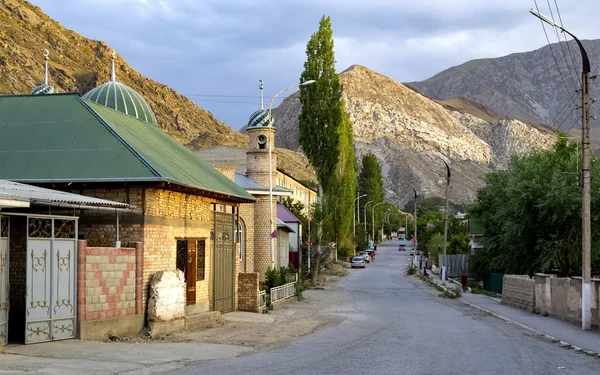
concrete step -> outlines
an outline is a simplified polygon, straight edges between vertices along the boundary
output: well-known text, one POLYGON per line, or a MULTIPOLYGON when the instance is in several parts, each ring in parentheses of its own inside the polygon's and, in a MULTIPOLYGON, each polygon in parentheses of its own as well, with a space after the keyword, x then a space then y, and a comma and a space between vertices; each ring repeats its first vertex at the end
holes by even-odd
POLYGON ((185 328, 191 330, 199 329, 204 328, 210 328, 222 323, 221 314, 219 311, 212 311, 195 314, 185 316, 185 328))

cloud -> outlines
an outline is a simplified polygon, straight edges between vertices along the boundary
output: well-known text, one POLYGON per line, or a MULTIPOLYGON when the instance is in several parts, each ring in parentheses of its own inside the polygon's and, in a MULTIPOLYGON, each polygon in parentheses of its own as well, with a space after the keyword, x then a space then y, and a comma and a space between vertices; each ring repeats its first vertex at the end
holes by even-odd
MULTIPOLYGON (((474 58, 493 57, 540 48, 547 43, 539 21, 527 12, 535 3, 521 0, 443 0, 429 1, 395 0, 227 0, 30 0, 53 18, 86 37, 104 40, 126 58, 131 65, 143 74, 171 86, 186 95, 236 129, 242 126, 258 104, 258 79, 265 80, 265 95, 270 96, 280 89, 297 82, 303 66, 306 42, 317 29, 320 17, 324 14, 331 16, 334 32, 337 69, 342 70, 353 64, 364 65, 400 81, 422 80, 450 67, 474 58), (227 99, 199 95, 234 95, 240 97, 227 99), (214 100, 228 101, 237 103, 218 103, 214 100)), ((600 13, 600 2, 593 0, 559 1, 562 19, 567 27, 581 38, 598 38, 594 15, 600 13)), ((548 7, 542 0, 540 10, 550 16, 548 7)), ((551 41, 556 41, 555 34, 549 34, 551 41)))

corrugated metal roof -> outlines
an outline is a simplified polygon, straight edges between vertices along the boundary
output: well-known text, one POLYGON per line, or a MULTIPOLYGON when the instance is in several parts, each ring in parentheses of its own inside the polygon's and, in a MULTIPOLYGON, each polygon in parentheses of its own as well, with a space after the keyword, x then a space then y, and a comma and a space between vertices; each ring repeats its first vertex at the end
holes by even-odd
POLYGON ((277 222, 277 227, 292 233, 295 233, 295 231, 285 223, 281 220, 278 217, 277 222))
POLYGON ((32 203, 44 204, 53 203, 65 203, 75 205, 93 207, 131 208, 134 207, 126 203, 117 202, 70 193, 43 188, 19 183, 5 180, 0 180, 0 197, 10 199, 28 201, 32 203))
POLYGON ((114 110, 81 99, 75 94, 55 94, 39 96, 0 96, 0 178, 35 183, 62 181, 71 182, 85 181, 92 182, 115 181, 162 181, 248 201, 254 201, 253 197, 162 130, 114 110))
POLYGON ((110 129, 100 123, 95 115, 80 102, 75 94, 53 94, 41 96, 0 96, 0 178, 24 181, 57 180, 116 179, 155 177, 141 161, 120 141, 111 133, 110 129))
POLYGON ((119 112, 85 100, 90 107, 154 169, 162 176, 174 183, 177 183, 211 192, 219 193, 248 200, 254 200, 254 197, 187 148, 181 144, 160 128, 152 126, 119 112))
MULTIPOLYGON (((269 188, 265 186, 261 185, 257 183, 248 176, 240 173, 236 172, 234 176, 234 182, 241 187, 246 190, 253 191, 263 191, 268 192, 269 188)), ((292 190, 279 186, 273 186, 273 192, 292 193, 292 190)))
POLYGON ((293 213, 288 210, 284 205, 279 202, 277 204, 277 218, 282 220, 283 222, 288 223, 300 223, 300 220, 293 215, 293 213))

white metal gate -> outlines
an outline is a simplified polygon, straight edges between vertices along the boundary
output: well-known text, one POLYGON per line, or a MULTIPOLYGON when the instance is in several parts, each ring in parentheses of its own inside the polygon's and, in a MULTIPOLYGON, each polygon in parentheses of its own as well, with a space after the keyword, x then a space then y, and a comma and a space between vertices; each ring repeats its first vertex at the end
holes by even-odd
POLYGON ((5 345, 8 340, 8 325, 9 303, 9 218, 6 216, 0 216, 0 346, 5 345))
POLYGON ((76 334, 76 291, 77 259, 76 255, 77 235, 77 219, 36 216, 27 216, 27 236, 26 315, 25 344, 73 338, 76 334))

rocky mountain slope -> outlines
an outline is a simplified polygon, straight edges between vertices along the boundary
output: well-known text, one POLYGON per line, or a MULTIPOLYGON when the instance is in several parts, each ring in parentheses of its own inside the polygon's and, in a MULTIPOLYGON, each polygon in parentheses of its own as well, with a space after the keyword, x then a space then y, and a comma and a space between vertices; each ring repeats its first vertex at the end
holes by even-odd
MULTIPOLYGON (((504 116, 528 122, 543 123, 555 126, 561 125, 561 129, 568 130, 574 123, 577 128, 580 114, 579 110, 571 111, 581 101, 575 90, 580 88, 581 62, 579 47, 572 41, 553 44, 530 52, 513 54, 498 58, 472 60, 460 65, 447 69, 424 81, 407 83, 431 98, 442 100, 446 100, 456 96, 461 96, 482 104, 504 116), (563 111, 571 114, 562 116, 563 111), (560 68, 559 73, 554 56, 560 68)), ((593 74, 600 74, 600 39, 582 41, 590 60, 593 74)), ((591 83, 592 93, 600 94, 599 80, 591 83)), ((592 121, 592 126, 600 127, 600 121, 592 121)), ((600 107, 595 111, 600 112, 600 107)))
MULTIPOLYGON (((359 158, 366 153, 374 153, 382 165, 385 178, 387 199, 402 205, 410 198, 413 186, 421 194, 427 196, 443 196, 445 173, 444 160, 450 164, 452 169, 451 198, 456 203, 472 202, 476 189, 482 185, 482 177, 487 171, 508 166, 510 154, 523 154, 535 148, 550 148, 557 135, 543 127, 536 127, 516 120, 506 119, 481 105, 462 98, 456 98, 447 102, 437 102, 387 77, 361 66, 353 66, 340 74, 346 107, 353 125, 356 151, 359 158)), ((277 128, 276 145, 294 150, 299 149, 298 134, 298 118, 301 108, 297 93, 285 99, 273 113, 277 128)))
MULTIPOLYGON (((43 53, 46 48, 50 52, 49 75, 49 82, 58 92, 76 92, 83 93, 110 79, 110 59, 111 49, 104 42, 87 39, 76 33, 67 29, 43 13, 41 9, 23 0, 0 0, 0 94, 29 94, 35 86, 43 82, 43 53)), ((145 98, 152 108, 160 125, 179 141, 194 148, 223 144, 247 147, 247 137, 235 131, 217 119, 209 112, 199 107, 195 103, 166 86, 143 76, 130 67, 121 56, 117 55, 116 66, 118 80, 136 90, 145 98)))

